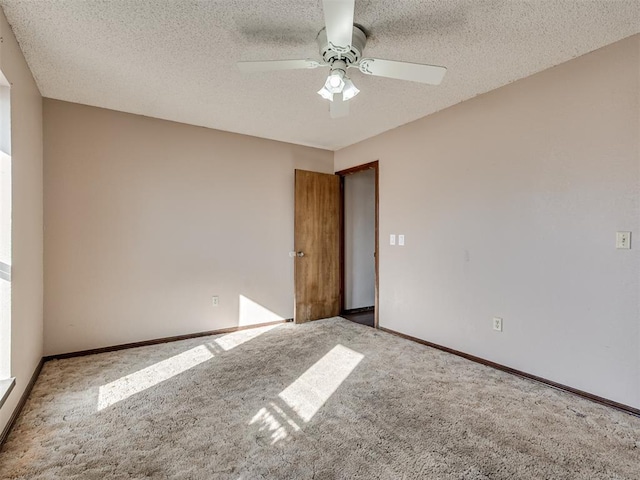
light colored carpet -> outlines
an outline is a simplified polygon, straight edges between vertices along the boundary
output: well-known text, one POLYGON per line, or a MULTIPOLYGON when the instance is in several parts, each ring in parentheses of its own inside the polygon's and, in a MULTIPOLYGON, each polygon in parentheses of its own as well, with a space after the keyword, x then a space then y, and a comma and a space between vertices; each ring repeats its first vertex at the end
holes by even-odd
POLYGON ((211 479, 543 479, 640 479, 640 419, 532 382, 338 318, 297 326, 289 324, 47 363, 0 456, 0 479, 110 479, 146 478, 211 479))

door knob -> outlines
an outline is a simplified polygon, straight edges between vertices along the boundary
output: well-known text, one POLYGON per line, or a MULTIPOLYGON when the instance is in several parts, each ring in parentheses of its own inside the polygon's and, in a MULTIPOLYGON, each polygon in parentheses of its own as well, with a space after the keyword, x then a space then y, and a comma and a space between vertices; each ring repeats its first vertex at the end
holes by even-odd
POLYGON ((298 252, 296 252, 296 256, 298 257, 302 257, 304 256, 304 252, 300 251, 298 252))

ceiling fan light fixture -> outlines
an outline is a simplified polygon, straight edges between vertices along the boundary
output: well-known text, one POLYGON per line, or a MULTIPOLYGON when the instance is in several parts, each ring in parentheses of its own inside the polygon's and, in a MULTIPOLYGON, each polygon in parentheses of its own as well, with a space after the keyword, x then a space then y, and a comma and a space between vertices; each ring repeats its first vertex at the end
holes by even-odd
POLYGON ((316 40, 321 58, 319 61, 309 59, 250 61, 238 62, 238 68, 244 72, 262 72, 329 67, 330 71, 322 87, 317 93, 324 99, 330 101, 330 118, 339 118, 348 115, 349 103, 360 92, 347 75, 348 69, 357 68, 362 74, 420 83, 430 85, 440 85, 447 70, 444 66, 363 57, 364 49, 367 43, 367 35, 363 29, 354 24, 355 3, 360 0, 317 0, 317 4, 321 2, 326 26, 317 33, 316 40), (336 93, 338 98, 334 100, 336 93))
POLYGON ((351 99, 357 95, 360 91, 348 77, 345 77, 344 81, 345 85, 342 91, 343 101, 347 101, 351 99))
POLYGON ((326 83, 317 93, 323 98, 332 102, 333 100, 333 96, 334 94, 326 88, 326 83))
POLYGON ((329 81, 330 87, 335 89, 339 89, 343 82, 339 75, 335 74, 333 74, 329 76, 329 81))
POLYGON ((338 69, 333 69, 327 78, 324 88, 325 88, 330 92, 334 94, 341 93, 345 85, 345 74, 344 70, 338 69))

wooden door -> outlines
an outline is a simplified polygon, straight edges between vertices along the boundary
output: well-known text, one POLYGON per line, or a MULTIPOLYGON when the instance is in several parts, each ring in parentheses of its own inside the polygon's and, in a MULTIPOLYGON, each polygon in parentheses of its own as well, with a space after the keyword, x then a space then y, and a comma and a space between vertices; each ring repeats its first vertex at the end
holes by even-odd
POLYGON ((340 313, 340 176, 300 170, 295 170, 295 206, 294 243, 296 252, 294 273, 295 289, 295 302, 294 319, 295 323, 303 323, 314 320, 335 316, 340 313))

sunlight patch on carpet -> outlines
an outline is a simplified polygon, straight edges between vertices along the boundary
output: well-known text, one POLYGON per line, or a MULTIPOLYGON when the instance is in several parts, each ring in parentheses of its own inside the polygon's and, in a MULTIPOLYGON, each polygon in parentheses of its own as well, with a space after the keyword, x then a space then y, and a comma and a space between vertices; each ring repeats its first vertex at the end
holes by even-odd
POLYGON ((282 325, 283 324, 278 324, 274 325, 268 325, 268 326, 252 328, 247 330, 242 330, 230 333, 215 339, 213 342, 214 343, 221 348, 226 351, 230 350, 267 332, 282 325))
POLYGON ((164 360, 155 364, 99 387, 99 394, 97 410, 100 411, 188 370, 214 357, 206 346, 200 345, 194 348, 164 360))
POLYGON ((301 420, 306 423, 310 421, 318 411, 352 372, 365 356, 342 345, 338 344, 326 354, 279 394, 275 402, 271 402, 265 407, 259 410, 248 425, 258 424, 258 432, 269 433, 272 445, 287 438, 290 433, 300 431, 301 427, 292 417, 301 420))
POLYGON ((304 422, 308 422, 324 404, 365 356, 342 345, 338 344, 283 391, 278 396, 294 411, 295 411, 304 422))
POLYGON ((275 403, 270 402, 268 407, 263 408, 250 420, 250 425, 258 423, 260 432, 269 432, 271 435, 272 445, 284 439, 288 436, 288 425, 292 431, 299 431, 300 427, 279 407, 275 403))

